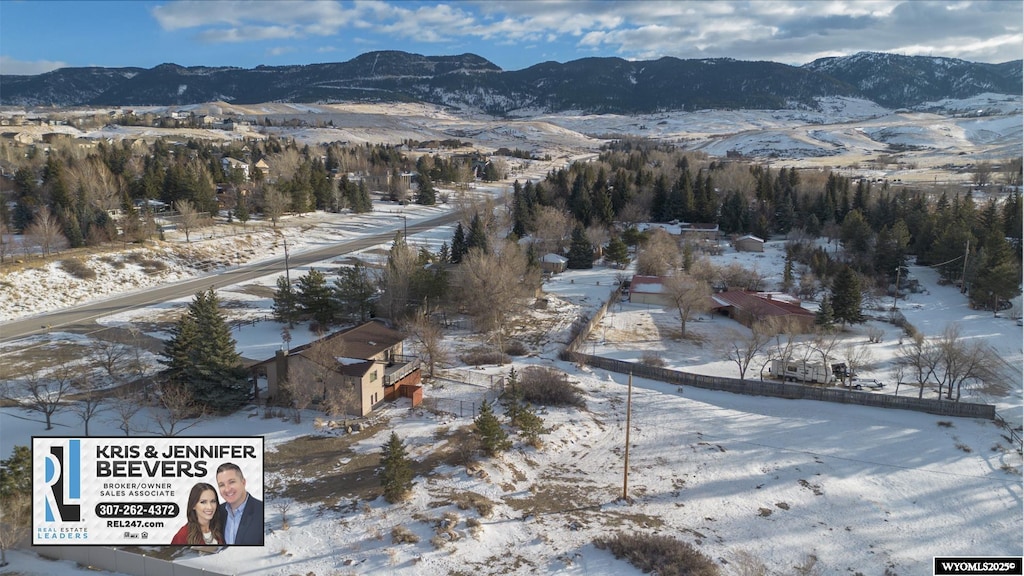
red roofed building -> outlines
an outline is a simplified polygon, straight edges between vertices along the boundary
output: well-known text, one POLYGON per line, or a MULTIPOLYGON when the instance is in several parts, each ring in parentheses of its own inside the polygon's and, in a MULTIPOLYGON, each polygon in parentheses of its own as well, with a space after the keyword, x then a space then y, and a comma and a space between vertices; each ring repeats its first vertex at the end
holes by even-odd
POLYGON ((800 332, 804 333, 813 331, 815 317, 814 313, 802 307, 800 301, 784 294, 733 290, 712 294, 713 311, 724 314, 750 328, 754 323, 768 321, 774 319, 782 323, 788 324, 800 332))

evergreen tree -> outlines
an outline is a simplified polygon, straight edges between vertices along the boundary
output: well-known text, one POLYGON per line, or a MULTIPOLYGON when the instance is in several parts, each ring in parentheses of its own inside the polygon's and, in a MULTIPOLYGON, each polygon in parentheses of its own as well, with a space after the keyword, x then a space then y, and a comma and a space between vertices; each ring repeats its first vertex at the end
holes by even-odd
POLYGON ((234 210, 234 216, 238 221, 242 223, 244 229, 247 222, 252 218, 248 208, 248 201, 243 197, 239 197, 234 210))
POLYGON ((386 500, 391 503, 396 503, 404 499, 412 489, 414 473, 403 443, 396 432, 392 432, 387 443, 382 447, 381 463, 382 465, 377 474, 386 500))
POLYGON ((238 408, 247 400, 249 391, 246 372, 243 367, 228 325, 221 312, 215 293, 211 289, 197 294, 185 314, 172 330, 172 338, 166 343, 163 355, 166 359, 161 361, 167 366, 167 374, 172 383, 185 385, 197 404, 219 411, 228 411, 238 408))
POLYGON ((428 173, 421 173, 417 175, 418 183, 418 194, 416 200, 417 204, 432 206, 436 203, 436 191, 428 173))
POLYGON ((339 309, 344 313, 359 318, 360 322, 365 322, 369 317, 373 309, 373 298, 376 293, 375 283, 363 264, 357 261, 353 266, 339 268, 338 277, 334 283, 334 293, 337 300, 339 309))
POLYGON ((722 207, 721 216, 718 221, 722 231, 726 233, 736 233, 748 230, 748 223, 747 208, 744 201, 743 195, 738 191, 734 191, 728 195, 722 207))
POLYGON ((671 209, 669 202, 670 188, 667 177, 662 172, 656 179, 654 183, 654 193, 650 209, 651 217, 657 222, 669 222, 672 218, 671 209))
POLYGON ((443 242, 437 254, 437 261, 443 265, 449 263, 451 260, 451 252, 447 242, 443 242))
POLYGON ((520 407, 522 404, 522 392, 518 380, 518 374, 512 366, 506 379, 506 390, 502 396, 503 407, 506 415, 513 424, 517 419, 520 407))
POLYGON ((454 232, 451 247, 451 257, 450 262, 454 264, 461 262, 463 256, 468 252, 468 248, 464 230, 461 223, 459 221, 454 232))
POLYGON ((862 323, 864 318, 861 312, 862 299, 860 281, 855 271, 850 266, 844 266, 834 279, 831 291, 831 300, 834 318, 843 325, 862 323))
POLYGON ((614 213, 612 205, 611 193, 608 187, 604 168, 600 169, 597 179, 592 188, 592 195, 591 204, 593 208, 594 219, 606 225, 610 225, 614 218, 614 213))
POLYGON ((582 225, 577 224, 573 231, 569 250, 567 267, 571 269, 589 269, 593 267, 593 246, 587 237, 582 225))
POLYGON ((511 447, 511 442, 488 402, 484 402, 481 407, 478 415, 474 421, 476 432, 479 437, 484 452, 489 456, 495 456, 511 447))
POLYGON ((831 327, 834 323, 835 319, 832 305, 828 295, 827 294, 823 296, 818 310, 815 314, 815 324, 827 328, 831 327))
POLYGON ((1014 256, 1011 245, 1006 238, 992 233, 980 254, 983 258, 983 264, 974 276, 969 292, 972 303, 977 307, 983 309, 990 309, 998 313, 999 302, 1009 300, 1020 293, 1021 270, 1019 263, 1014 256))
POLYGON ((11 457, 0 461, 0 501, 10 502, 9 498, 23 498, 26 505, 32 500, 32 464, 31 451, 28 446, 14 446, 11 457))
POLYGON ((466 239, 466 250, 477 248, 484 252, 488 252, 488 241, 486 232, 483 221, 480 217, 479 213, 475 213, 470 223, 470 227, 468 235, 466 239))
POLYGON ((321 327, 325 327, 333 322, 336 310, 332 292, 323 273, 316 269, 312 269, 306 274, 299 278, 296 291, 296 301, 301 314, 310 318, 321 327))
POLYGON ((620 236, 616 235, 611 239, 605 250, 605 259, 613 263, 619 267, 624 267, 628 264, 630 259, 627 246, 620 236))
POLYGON ((546 432, 543 419, 539 416, 534 408, 529 404, 522 404, 517 413, 517 418, 511 423, 515 426, 518 427, 523 438, 526 443, 537 447, 540 442, 540 435, 546 432))
POLYGON ((518 180, 513 182, 512 215, 512 232, 516 238, 523 238, 527 233, 527 205, 523 190, 518 180))
POLYGON ((273 299, 273 314, 276 321, 283 323, 287 323, 289 327, 293 327, 299 316, 299 312, 296 293, 293 287, 286 277, 282 276, 276 280, 277 287, 273 299))
POLYGON ((784 291, 788 291, 792 288, 794 281, 794 261, 790 250, 787 250, 784 265, 783 278, 782 287, 784 291))
POLYGON ((0 560, 0 567, 7 566, 6 550, 15 543, 27 538, 31 530, 32 476, 32 452, 26 445, 14 446, 12 455, 8 458, 0 461, 0 512, 0 560))

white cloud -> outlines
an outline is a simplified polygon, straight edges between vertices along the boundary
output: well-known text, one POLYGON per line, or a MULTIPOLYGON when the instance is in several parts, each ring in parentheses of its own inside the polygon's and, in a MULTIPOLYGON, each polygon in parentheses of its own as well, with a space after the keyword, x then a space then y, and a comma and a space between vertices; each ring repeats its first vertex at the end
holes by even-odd
POLYGON ((274 57, 283 55, 289 53, 295 52, 297 48, 289 46, 282 46, 280 47, 275 47, 267 50, 266 53, 269 56, 274 57))
POLYGON ((1021 57, 1020 42, 1012 43, 1021 33, 1022 8, 1020 2, 978 1, 841 0, 815 1, 771 0, 744 2, 681 0, 626 2, 591 0, 545 0, 414 3, 359 0, 347 5, 337 1, 291 2, 224 0, 216 2, 185 0, 157 6, 150 11, 164 30, 195 29, 204 42, 234 42, 341 35, 347 43, 352 29, 381 37, 373 42, 446 43, 476 51, 484 49, 471 44, 474 40, 490 42, 498 46, 560 44, 588 53, 600 51, 634 59, 664 56, 767 59, 797 64, 808 62, 824 53, 847 54, 859 51, 898 51, 906 45, 939 55, 1004 61, 1021 57))
POLYGON ((46 60, 26 61, 19 60, 6 56, 0 55, 0 74, 9 75, 35 75, 70 66, 65 62, 61 61, 50 61, 46 60))

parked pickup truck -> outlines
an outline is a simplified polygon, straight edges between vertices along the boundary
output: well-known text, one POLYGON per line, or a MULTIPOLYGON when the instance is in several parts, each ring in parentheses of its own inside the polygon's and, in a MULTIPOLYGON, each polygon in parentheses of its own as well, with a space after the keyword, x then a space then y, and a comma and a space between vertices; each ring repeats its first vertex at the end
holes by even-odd
POLYGON ((861 389, 865 388, 877 390, 881 389, 885 387, 884 383, 872 378, 863 378, 855 377, 850 379, 848 386, 854 389, 861 389))

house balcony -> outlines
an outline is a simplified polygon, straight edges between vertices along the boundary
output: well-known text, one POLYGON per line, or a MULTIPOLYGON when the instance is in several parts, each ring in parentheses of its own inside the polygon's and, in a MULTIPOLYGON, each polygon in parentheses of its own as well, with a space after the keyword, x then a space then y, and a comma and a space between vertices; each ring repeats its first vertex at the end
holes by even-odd
POLYGON ((419 358, 412 356, 396 355, 391 358, 391 362, 385 366, 384 379, 384 386, 387 387, 393 386, 402 379, 411 374, 420 368, 421 362, 419 358))

